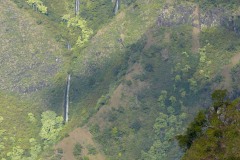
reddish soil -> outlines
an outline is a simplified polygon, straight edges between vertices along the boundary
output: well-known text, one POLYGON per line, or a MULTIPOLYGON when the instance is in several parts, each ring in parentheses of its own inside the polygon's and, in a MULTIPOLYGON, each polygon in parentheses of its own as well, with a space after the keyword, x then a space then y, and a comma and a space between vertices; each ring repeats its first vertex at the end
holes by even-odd
POLYGON ((168 32, 166 32, 164 38, 164 39, 166 43, 170 43, 171 39, 170 41, 171 34, 168 32))
POLYGON ((60 148, 63 149, 63 156, 61 160, 75 160, 75 158, 73 154, 73 149, 76 143, 80 143, 82 146, 83 147, 82 152, 82 156, 88 156, 90 160, 105 160, 105 159, 104 155, 100 153, 100 152, 97 148, 98 148, 96 144, 94 143, 92 135, 86 128, 76 128, 76 129, 69 133, 69 137, 64 138, 60 143, 55 146, 56 149, 60 148), (95 155, 88 155, 87 145, 88 146, 90 145, 96 148, 97 149, 97 154, 95 155))
POLYGON ((100 108, 100 110, 90 119, 89 124, 93 124, 97 122, 98 126, 99 124, 100 129, 102 129, 106 126, 110 125, 110 121, 109 123, 106 119, 107 118, 106 116, 112 109, 113 108, 117 108, 121 106, 123 107, 127 107, 129 102, 127 101, 131 98, 135 98, 136 93, 148 86, 148 84, 147 82, 143 82, 139 80, 135 80, 134 77, 135 76, 141 74, 143 71, 142 67, 139 63, 135 63, 128 71, 124 79, 133 83, 129 86, 123 83, 120 83, 118 86, 113 92, 109 101, 109 104, 100 108))
POLYGON ((232 67, 239 63, 240 59, 240 53, 239 53, 235 55, 231 58, 231 60, 230 64, 227 65, 223 67, 222 76, 224 77, 224 81, 222 85, 224 86, 221 86, 229 91, 232 91, 232 80, 231 71, 232 67))
POLYGON ((199 13, 200 15, 199 10, 199 6, 197 6, 194 11, 193 13, 194 19, 194 25, 192 33, 192 51, 193 53, 197 53, 200 47, 199 36, 201 29, 200 31, 200 26, 199 13))

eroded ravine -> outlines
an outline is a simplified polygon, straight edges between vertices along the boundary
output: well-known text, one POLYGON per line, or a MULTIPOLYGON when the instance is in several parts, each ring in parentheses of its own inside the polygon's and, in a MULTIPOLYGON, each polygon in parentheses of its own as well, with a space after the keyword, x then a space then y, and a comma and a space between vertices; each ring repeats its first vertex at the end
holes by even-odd
POLYGON ((230 64, 227 65, 223 67, 222 74, 223 78, 224 76, 224 81, 222 85, 224 86, 221 86, 225 89, 226 89, 231 92, 232 90, 232 78, 231 71, 232 67, 233 67, 239 63, 240 59, 240 53, 238 53, 232 57, 230 61, 230 64))
POLYGON ((199 6, 196 6, 196 7, 193 13, 194 20, 193 24, 192 39, 192 51, 193 53, 197 53, 199 48, 200 48, 200 44, 199 37, 200 31, 201 33, 200 25, 199 14, 200 16, 199 6))

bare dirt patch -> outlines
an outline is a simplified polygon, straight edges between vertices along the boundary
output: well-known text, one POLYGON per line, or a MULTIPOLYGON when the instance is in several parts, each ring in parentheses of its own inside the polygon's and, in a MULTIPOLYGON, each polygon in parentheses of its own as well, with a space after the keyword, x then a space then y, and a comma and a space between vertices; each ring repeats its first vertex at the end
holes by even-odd
POLYGON ((121 105, 126 105, 126 101, 125 103, 121 98, 123 94, 126 97, 131 97, 135 95, 138 92, 144 88, 148 86, 148 83, 143 81, 137 80, 136 81, 135 76, 140 74, 143 73, 143 69, 141 65, 139 63, 135 63, 128 71, 124 79, 131 82, 131 85, 128 85, 121 83, 116 89, 113 93, 111 97, 109 105, 112 107, 117 107, 121 105))
POLYGON ((201 30, 200 29, 200 15, 199 17, 200 13, 199 6, 196 6, 196 7, 193 13, 194 19, 193 25, 192 38, 192 51, 193 53, 197 53, 199 48, 200 48, 200 46, 199 35, 201 30))
POLYGON ((171 34, 168 32, 166 32, 164 38, 164 39, 166 43, 170 43, 171 39, 169 38, 171 38, 171 34))
POLYGON ((224 81, 222 85, 222 88, 229 90, 227 91, 232 91, 232 80, 231 71, 232 67, 239 63, 240 59, 240 53, 239 53, 235 55, 231 58, 230 64, 227 65, 223 67, 222 76, 224 77, 224 81))
POLYGON ((135 76, 143 73, 143 69, 141 65, 139 63, 135 63, 132 67, 130 67, 124 79, 124 81, 127 81, 131 83, 131 85, 128 85, 124 83, 123 82, 119 84, 111 95, 111 97, 109 101, 109 104, 100 108, 100 110, 90 119, 89 124, 93 124, 96 123, 99 125, 100 129, 102 129, 106 126, 111 124, 107 121, 107 117, 106 116, 113 108, 126 107, 128 106, 129 100, 129 99, 134 98, 136 98, 136 94, 146 87, 148 87, 148 83, 145 81, 141 81, 135 78, 135 76))
POLYGON ((80 143, 82 146, 83 147, 82 152, 82 156, 88 156, 89 158, 89 160, 105 160, 105 159, 104 155, 100 153, 100 152, 97 148, 98 148, 96 144, 94 143, 92 135, 88 130, 87 128, 76 128, 76 129, 69 133, 69 137, 64 138, 60 143, 55 146, 56 151, 59 148, 63 149, 63 156, 61 160, 75 160, 75 158, 73 154, 73 150, 76 143, 80 143), (94 155, 90 155, 89 156, 87 147, 90 145, 96 148, 98 154, 94 155))

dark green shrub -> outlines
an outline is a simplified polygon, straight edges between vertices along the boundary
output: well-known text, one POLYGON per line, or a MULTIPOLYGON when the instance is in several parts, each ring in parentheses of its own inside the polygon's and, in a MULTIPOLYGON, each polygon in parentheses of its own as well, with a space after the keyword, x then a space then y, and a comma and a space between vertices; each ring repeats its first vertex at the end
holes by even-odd
POLYGON ((115 67, 112 69, 112 72, 115 77, 116 76, 120 73, 121 69, 121 66, 119 65, 115 67))
POLYGON ((91 145, 89 145, 88 147, 87 145, 88 153, 88 154, 92 155, 96 155, 97 153, 97 151, 95 147, 91 145))
POLYGON ((93 124, 95 125, 91 125, 89 128, 90 132, 95 136, 100 132, 100 129, 98 124, 93 124))
POLYGON ((218 107, 222 106, 226 101, 227 94, 227 90, 226 89, 224 90, 216 90, 212 93, 211 98, 212 96, 213 106, 216 112, 218 108, 218 107))
POLYGON ((57 151, 58 154, 63 154, 63 149, 62 148, 58 148, 57 151))
POLYGON ((96 78, 94 77, 90 77, 89 82, 88 80, 88 85, 91 87, 95 85, 96 83, 96 78))
POLYGON ((80 143, 76 143, 74 147, 73 154, 76 158, 80 156, 81 156, 82 152, 82 147, 80 143))
POLYGON ((146 64, 145 66, 145 70, 148 72, 153 72, 153 65, 151 64, 146 64))
POLYGON ((38 20, 35 22, 39 25, 43 23, 43 21, 42 20, 38 20))
POLYGON ((99 110, 102 106, 107 104, 110 97, 107 95, 106 96, 102 96, 99 98, 95 107, 96 110, 99 110))
POLYGON ((215 131, 214 129, 214 136, 218 138, 221 138, 223 135, 222 131, 220 129, 216 129, 215 131))
POLYGON ((136 131, 138 131, 142 126, 141 122, 139 120, 135 120, 135 121, 131 123, 129 127, 135 130, 136 131))
POLYGON ((230 52, 232 51, 236 51, 236 48, 234 44, 230 43, 227 47, 226 50, 230 52))
POLYGON ((127 84, 125 85, 130 86, 132 85, 132 81, 130 80, 123 80, 123 84, 127 84))
POLYGON ((89 160, 89 157, 85 156, 82 158, 80 159, 82 160, 89 160))
POLYGON ((220 83, 223 81, 223 76, 221 75, 217 75, 213 80, 213 82, 220 83))
POLYGON ((137 80, 143 81, 147 79, 147 75, 145 74, 139 74, 141 75, 137 75, 133 77, 136 81, 137 80))
POLYGON ((62 35, 56 35, 55 38, 55 39, 58 43, 62 38, 62 35))
POLYGON ((117 118, 117 114, 115 113, 110 112, 108 116, 108 121, 110 122, 114 122, 117 118))
POLYGON ((127 80, 126 83, 129 87, 130 86, 132 85, 132 81, 131 80, 127 80))
POLYGON ((240 158, 240 157, 231 156, 226 158, 224 159, 226 160, 239 160, 240 158))
POLYGON ((194 140, 199 137, 203 134, 202 132, 202 128, 203 128, 207 121, 204 112, 200 111, 196 117, 195 117, 193 122, 191 123, 190 124, 185 134, 176 136, 176 138, 178 141, 180 147, 185 150, 190 148, 194 140))
POLYGON ((124 113, 124 109, 125 111, 124 107, 120 106, 119 109, 118 107, 116 111, 120 113, 124 113))

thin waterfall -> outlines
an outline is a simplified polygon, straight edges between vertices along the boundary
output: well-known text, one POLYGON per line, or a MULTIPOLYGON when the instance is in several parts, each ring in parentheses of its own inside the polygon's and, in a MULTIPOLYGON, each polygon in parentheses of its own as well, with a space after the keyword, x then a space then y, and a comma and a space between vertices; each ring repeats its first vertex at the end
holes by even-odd
POLYGON ((80 0, 75 0, 75 15, 79 15, 80 7, 80 0))
POLYGON ((119 4, 120 6, 119 1, 121 0, 116 0, 114 11, 114 12, 116 15, 119 9, 119 4))
POLYGON ((70 84, 71 76, 69 73, 67 79, 67 84, 65 92, 64 105, 64 118, 65 122, 69 122, 68 121, 69 117, 68 119, 69 105, 69 96, 70 84))
MULTIPOLYGON (((68 118, 69 114, 68 116, 69 110, 69 94, 70 86, 71 74, 68 74, 67 79, 67 83, 65 91, 64 100, 64 118, 65 122, 68 122, 69 116, 68 118)), ((71 46, 70 42, 67 42, 67 49, 70 50, 71 50, 71 46)))
POLYGON ((69 42, 67 44, 67 49, 70 50, 71 50, 71 46, 69 42))

